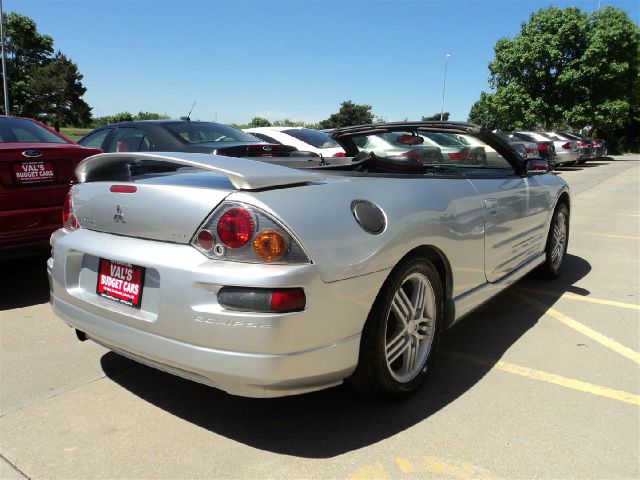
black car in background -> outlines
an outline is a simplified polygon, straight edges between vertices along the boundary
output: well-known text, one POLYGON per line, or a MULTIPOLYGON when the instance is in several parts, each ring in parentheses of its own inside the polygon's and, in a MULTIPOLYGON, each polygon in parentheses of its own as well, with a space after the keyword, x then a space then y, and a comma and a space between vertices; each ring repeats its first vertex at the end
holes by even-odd
POLYGON ((298 150, 294 147, 277 144, 267 143, 251 135, 226 125, 213 122, 169 120, 146 120, 144 121, 130 121, 107 125, 94 130, 82 138, 78 143, 86 147, 100 148, 105 152, 144 152, 148 151, 209 153, 218 155, 238 157, 287 157, 298 150))

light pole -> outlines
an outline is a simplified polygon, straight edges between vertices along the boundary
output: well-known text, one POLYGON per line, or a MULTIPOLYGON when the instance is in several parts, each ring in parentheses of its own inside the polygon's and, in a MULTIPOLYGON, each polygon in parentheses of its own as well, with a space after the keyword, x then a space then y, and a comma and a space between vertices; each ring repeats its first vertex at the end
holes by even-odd
POLYGON ((444 106, 445 96, 446 80, 447 72, 447 68, 449 59, 452 55, 451 53, 447 53, 446 55, 444 73, 443 85, 442 98, 442 105, 441 110, 440 121, 443 121, 444 106))
POLYGON ((3 13, 2 0, 0 0, 0 39, 2 52, 1 57, 3 84, 4 99, 5 115, 10 115, 9 107, 8 90, 7 78, 6 59, 5 39, 4 32, 4 18, 3 13))

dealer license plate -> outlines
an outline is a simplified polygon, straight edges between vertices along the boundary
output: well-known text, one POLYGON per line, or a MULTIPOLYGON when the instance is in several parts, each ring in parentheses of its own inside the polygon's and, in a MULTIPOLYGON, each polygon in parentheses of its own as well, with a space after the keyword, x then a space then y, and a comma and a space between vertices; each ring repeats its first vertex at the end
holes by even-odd
POLYGON ((24 162, 13 164, 12 169, 14 177, 17 183, 22 184, 33 184, 38 183, 53 182, 55 178, 54 166, 52 162, 38 161, 33 161, 29 162, 24 162))
POLYGON ((96 292, 99 296, 139 309, 141 304, 145 268, 129 264, 100 258, 99 265, 96 292))

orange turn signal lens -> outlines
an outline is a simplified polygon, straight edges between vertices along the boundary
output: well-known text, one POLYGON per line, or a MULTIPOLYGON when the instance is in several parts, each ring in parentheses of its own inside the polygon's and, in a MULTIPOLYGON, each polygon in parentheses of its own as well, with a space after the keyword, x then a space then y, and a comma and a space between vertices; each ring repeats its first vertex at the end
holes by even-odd
POLYGON ((279 232, 268 230, 267 231, 263 231, 258 234, 253 241, 253 250, 257 256, 266 261, 272 261, 281 257, 286 251, 287 247, 287 243, 284 237, 279 232))

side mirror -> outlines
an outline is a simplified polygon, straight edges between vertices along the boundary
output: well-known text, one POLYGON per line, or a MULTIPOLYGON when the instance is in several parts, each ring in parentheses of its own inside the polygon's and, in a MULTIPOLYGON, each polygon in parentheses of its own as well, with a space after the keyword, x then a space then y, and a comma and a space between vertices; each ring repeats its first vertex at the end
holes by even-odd
POLYGON ((547 160, 536 158, 538 159, 530 159, 525 161, 525 165, 526 173, 532 175, 548 173, 551 170, 549 162, 547 160))

